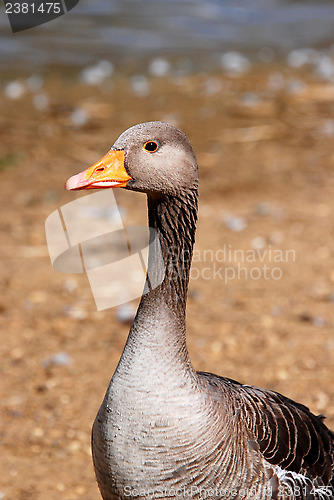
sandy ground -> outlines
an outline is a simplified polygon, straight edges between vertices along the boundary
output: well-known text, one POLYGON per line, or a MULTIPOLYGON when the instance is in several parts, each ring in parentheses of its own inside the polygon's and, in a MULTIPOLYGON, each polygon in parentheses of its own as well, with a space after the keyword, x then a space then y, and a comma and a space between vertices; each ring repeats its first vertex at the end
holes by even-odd
MULTIPOLYGON (((0 498, 11 500, 96 500, 100 498, 95 481, 90 452, 91 425, 123 347, 129 326, 118 321, 116 308, 97 313, 86 275, 59 274, 51 266, 45 241, 44 222, 48 215, 62 205, 82 195, 64 192, 63 183, 69 176, 85 168, 103 155, 121 131, 138 122, 157 119, 173 122, 186 132, 194 145, 200 167, 200 211, 194 264, 188 304, 188 343, 193 363, 197 369, 211 371, 251 384, 276 390, 309 406, 315 413, 326 413, 328 425, 334 427, 334 333, 333 329, 334 267, 333 213, 334 209, 334 85, 314 80, 312 76, 277 67, 253 72, 238 78, 201 75, 189 78, 155 79, 133 90, 128 79, 116 78, 99 88, 80 85, 74 77, 46 76, 43 89, 36 93, 48 95, 49 105, 40 111, 33 105, 34 93, 28 90, 20 99, 11 100, 0 94, 1 117, 0 172, 1 295, 0 299, 1 351, 0 498), (224 249, 239 250, 238 261, 222 257, 224 249), (259 249, 254 262, 242 262, 240 256, 259 249), (268 269, 266 277, 262 269, 265 263, 268 269), (227 279, 235 270, 235 279, 227 279)), ((144 223, 146 219, 145 196, 123 192, 118 193, 118 200, 125 210, 124 223, 144 223)), ((43 98, 37 98, 37 106, 43 107, 43 98)))

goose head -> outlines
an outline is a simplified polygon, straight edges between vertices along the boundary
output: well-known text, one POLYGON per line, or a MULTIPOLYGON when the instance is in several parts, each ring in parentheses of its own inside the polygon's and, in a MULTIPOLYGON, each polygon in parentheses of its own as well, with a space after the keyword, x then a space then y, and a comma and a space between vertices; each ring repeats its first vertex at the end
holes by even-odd
POLYGON ((132 190, 146 193, 152 196, 177 196, 189 190, 197 190, 198 182, 198 171, 196 159, 190 143, 185 134, 173 126, 163 122, 147 122, 132 127, 121 134, 109 151, 102 159, 84 171, 68 179, 65 186, 66 190, 95 189, 112 188, 121 187, 132 190))

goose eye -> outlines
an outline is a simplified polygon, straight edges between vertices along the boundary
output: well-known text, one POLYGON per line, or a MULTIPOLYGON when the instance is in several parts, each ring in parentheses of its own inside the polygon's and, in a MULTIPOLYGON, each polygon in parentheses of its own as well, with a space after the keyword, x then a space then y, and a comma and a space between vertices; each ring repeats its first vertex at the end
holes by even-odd
POLYGON ((145 143, 143 147, 147 152, 153 153, 157 151, 159 147, 159 145, 154 141, 149 141, 145 143))

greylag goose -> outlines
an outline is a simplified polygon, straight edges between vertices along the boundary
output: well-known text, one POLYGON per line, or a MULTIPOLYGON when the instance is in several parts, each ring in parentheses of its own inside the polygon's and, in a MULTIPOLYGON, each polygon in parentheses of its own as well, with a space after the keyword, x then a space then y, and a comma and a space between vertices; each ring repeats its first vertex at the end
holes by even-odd
MULTIPOLYGON (((142 297, 123 352, 93 426, 92 437, 93 461, 99 489, 104 500, 146 498, 246 499, 315 500, 334 498, 334 434, 325 426, 322 416, 316 416, 306 407, 275 392, 241 384, 233 380, 209 373, 196 372, 191 364, 186 345, 186 303, 190 265, 196 227, 198 198, 198 170, 195 156, 188 138, 174 126, 161 122, 150 122, 134 126, 123 133, 100 161, 85 171, 70 178, 65 185, 68 190, 118 187, 147 193, 149 226, 155 229, 159 237, 166 273, 160 285, 142 297)), ((153 273, 156 265, 154 250, 149 253, 149 270, 153 273)))

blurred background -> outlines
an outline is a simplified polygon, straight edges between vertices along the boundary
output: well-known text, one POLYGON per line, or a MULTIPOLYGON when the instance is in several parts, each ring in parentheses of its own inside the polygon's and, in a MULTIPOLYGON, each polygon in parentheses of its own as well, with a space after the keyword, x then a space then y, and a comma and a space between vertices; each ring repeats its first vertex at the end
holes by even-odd
MULTIPOLYGON (((186 131, 196 152, 200 169, 200 210, 194 262, 188 302, 188 344, 194 367, 274 390, 308 405, 314 413, 326 413, 328 426, 334 427, 334 348, 333 315, 334 291, 333 239, 334 175, 334 6, 332 1, 217 0, 81 1, 71 12, 47 24, 12 35, 4 7, 0 6, 0 209, 0 326, 1 330, 0 395, 0 499, 35 500, 99 500, 90 454, 90 428, 125 342, 137 303, 97 312, 86 275, 57 273, 50 264, 43 226, 50 213, 83 194, 66 193, 63 188, 66 179, 98 160, 125 128, 143 121, 164 119, 186 131), (238 259, 222 258, 223 250, 240 250, 238 259), (226 267, 235 270, 234 279, 222 280, 226 267), (256 260, 243 262, 240 256, 252 251, 256 260), (271 269, 265 276, 263 265, 271 269)), ((144 195, 118 190, 117 199, 125 224, 146 224, 146 201, 144 195)))

